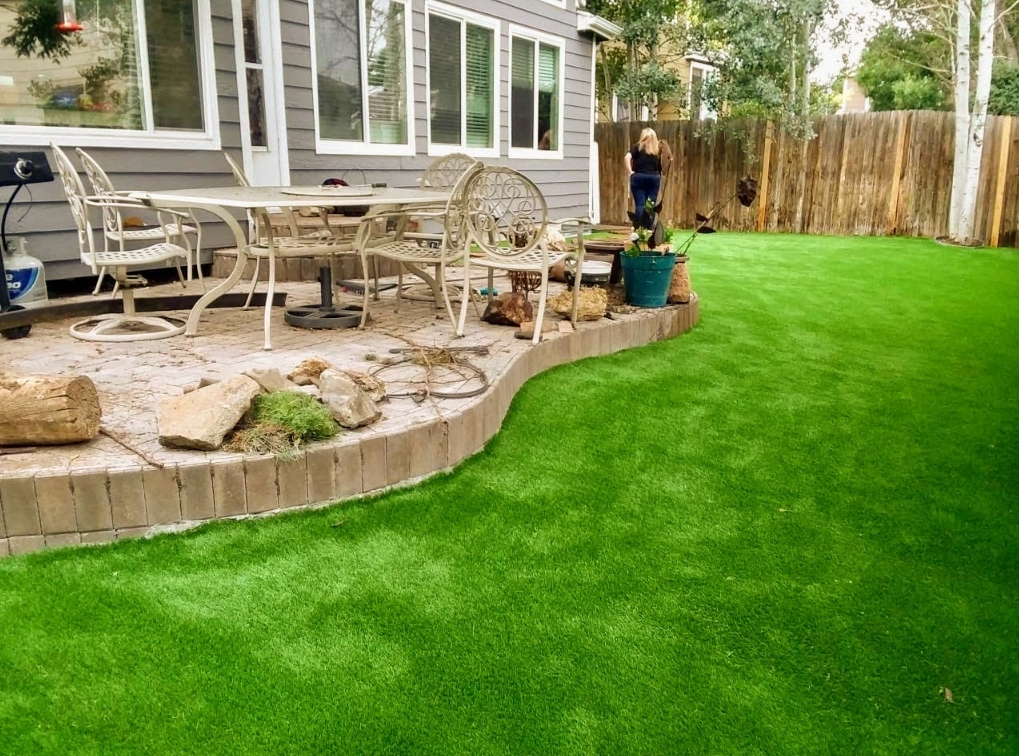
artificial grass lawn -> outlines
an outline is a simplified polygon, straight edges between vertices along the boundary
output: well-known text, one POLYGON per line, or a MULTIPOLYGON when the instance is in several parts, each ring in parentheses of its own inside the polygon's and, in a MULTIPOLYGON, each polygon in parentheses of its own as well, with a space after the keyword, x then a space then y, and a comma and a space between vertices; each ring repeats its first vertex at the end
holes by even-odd
POLYGON ((1019 554, 1019 252, 946 249, 926 241, 717 234, 697 240, 690 265, 703 316, 699 328, 673 341, 560 368, 527 383, 490 448, 447 476, 369 501, 255 522, 218 524, 184 535, 0 560, 0 751, 7 753, 422 753, 1013 754, 1019 752, 1019 554))

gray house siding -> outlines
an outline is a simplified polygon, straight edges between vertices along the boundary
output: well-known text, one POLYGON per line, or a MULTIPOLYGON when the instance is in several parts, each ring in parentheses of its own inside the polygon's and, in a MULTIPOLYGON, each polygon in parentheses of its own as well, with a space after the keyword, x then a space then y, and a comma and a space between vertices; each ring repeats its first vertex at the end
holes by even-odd
MULTIPOLYGON (((575 0, 569 0, 564 10, 542 0, 520 0, 514 3, 497 0, 445 0, 447 6, 456 6, 500 20, 499 98, 500 102, 499 158, 485 158, 485 163, 511 165, 527 174, 544 191, 554 218, 588 214, 591 135, 591 80, 592 40, 576 32, 575 0), (564 70, 563 159, 509 159, 509 59, 510 23, 565 40, 564 70)), ((428 157, 425 22, 425 0, 412 0, 413 78, 416 156, 321 155, 316 153, 308 0, 280 0, 280 9, 285 113, 291 184, 320 183, 324 178, 345 174, 358 181, 363 170, 368 181, 383 181, 393 185, 412 185, 433 158, 428 157)), ((103 165, 119 188, 164 189, 232 184, 234 178, 217 150, 123 149, 112 147, 86 147, 103 165)), ((49 279, 92 275, 80 261, 71 215, 59 183, 31 185, 31 196, 24 190, 9 215, 8 234, 26 236, 32 253, 45 262, 49 279)), ((211 0, 213 47, 216 75, 218 115, 222 148, 240 156, 241 138, 231 0, 211 0)), ((203 226, 204 261, 210 260, 210 248, 232 245, 232 235, 210 218, 203 226)), ((34 146, 6 147, 0 135, 0 149, 49 150, 47 137, 34 146)), ((73 139, 61 143, 77 164, 73 139)))
MULTIPOLYGON (((118 189, 168 189, 198 186, 230 185, 234 182, 229 168, 218 150, 147 149, 85 146, 86 150, 101 163, 118 189)), ((69 207, 58 180, 52 183, 31 185, 31 199, 24 189, 12 208, 8 222, 8 234, 27 238, 31 253, 46 263, 46 276, 51 280, 92 275, 90 269, 80 261, 77 240, 69 207)), ((222 147, 236 153, 240 150, 240 141, 233 25, 230 0, 211 0, 213 52, 216 69, 217 104, 222 147)), ((211 222, 203 223, 203 260, 210 261, 212 247, 232 245, 232 237, 223 224, 211 222)), ((49 139, 44 138, 35 146, 6 147, 0 134, 0 149, 49 151, 49 139)), ((79 162, 73 148, 78 145, 71 139, 57 141, 77 166, 79 162)))
MULTIPOLYGON (((499 99, 500 109, 499 158, 482 158, 486 164, 508 164, 528 175, 544 192, 554 218, 587 214, 589 205, 589 170, 592 102, 591 83, 592 40, 577 33, 575 0, 569 0, 565 9, 540 0, 525 0, 515 3, 492 0, 443 0, 444 4, 475 12, 500 21, 499 99), (508 157, 510 92, 508 80, 511 24, 564 39, 564 70, 563 159, 512 159, 508 157)), ((286 61, 287 111, 291 178, 294 183, 320 183, 323 178, 354 169, 363 169, 370 181, 383 181, 395 185, 412 183, 433 159, 428 156, 427 127, 428 111, 425 0, 412 0, 413 76, 416 156, 317 155, 315 151, 315 128, 311 82, 313 77, 308 19, 309 6, 306 0, 281 0, 281 16, 284 20, 283 57, 286 61)))

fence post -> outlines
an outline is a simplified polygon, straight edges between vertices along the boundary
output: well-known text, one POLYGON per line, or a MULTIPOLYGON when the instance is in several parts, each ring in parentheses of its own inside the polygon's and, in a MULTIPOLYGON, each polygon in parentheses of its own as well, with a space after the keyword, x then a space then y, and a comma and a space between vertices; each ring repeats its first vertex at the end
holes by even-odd
POLYGON ((992 227, 989 242, 990 247, 997 247, 998 245, 1002 218, 1007 171, 1009 159, 1012 121, 1012 117, 1004 117, 999 142, 999 161, 992 221, 992 227))
POLYGON ((773 129, 772 123, 768 122, 766 128, 762 169, 762 175, 758 200, 757 232, 764 230, 768 197, 770 163, 773 129))
POLYGON ((901 111, 898 115, 898 131, 895 155, 894 172, 892 178, 889 206, 889 213, 887 234, 892 235, 896 233, 897 229, 900 184, 906 142, 906 136, 908 113, 901 111))

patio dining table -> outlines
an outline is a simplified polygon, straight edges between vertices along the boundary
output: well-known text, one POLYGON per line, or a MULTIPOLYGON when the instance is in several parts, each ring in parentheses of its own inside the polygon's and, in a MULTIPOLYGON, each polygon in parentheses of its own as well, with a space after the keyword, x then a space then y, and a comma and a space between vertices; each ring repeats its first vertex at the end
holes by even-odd
MULTIPOLYGON (((409 208, 416 205, 443 203, 448 200, 450 190, 415 187, 321 186, 302 186, 254 187, 229 186, 161 191, 134 191, 131 196, 154 208, 203 210, 222 220, 234 235, 237 249, 236 264, 227 278, 200 298, 190 311, 185 332, 185 336, 194 336, 203 311, 214 301, 234 287, 242 277, 248 258, 246 233, 236 216, 239 212, 270 211, 279 208, 295 209, 324 206, 343 207, 385 206, 394 209, 409 208)), ((267 315, 264 348, 271 349, 267 315)), ((270 241, 270 264, 273 264, 270 241)))

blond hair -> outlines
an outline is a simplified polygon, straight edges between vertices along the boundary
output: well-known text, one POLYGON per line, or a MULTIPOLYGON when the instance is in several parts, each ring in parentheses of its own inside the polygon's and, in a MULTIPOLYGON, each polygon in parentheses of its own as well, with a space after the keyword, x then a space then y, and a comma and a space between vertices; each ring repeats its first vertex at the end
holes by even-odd
POLYGON ((646 154, 651 155, 659 155, 659 140, 655 130, 649 127, 642 130, 638 142, 638 148, 646 154))

